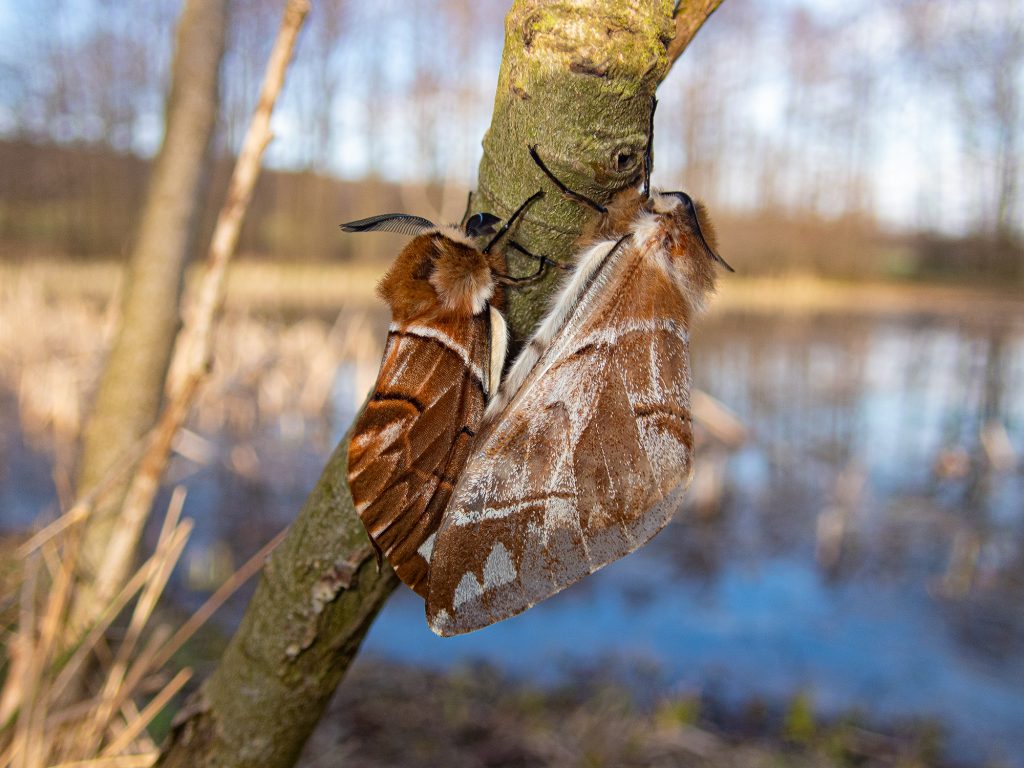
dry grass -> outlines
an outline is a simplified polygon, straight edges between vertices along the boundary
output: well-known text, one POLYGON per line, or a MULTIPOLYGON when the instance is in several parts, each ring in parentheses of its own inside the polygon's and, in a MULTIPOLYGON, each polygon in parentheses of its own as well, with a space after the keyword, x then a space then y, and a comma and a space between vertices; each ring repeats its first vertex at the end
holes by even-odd
MULTIPOLYGON (((5 641, 8 663, 0 699, 0 768, 150 766, 159 754, 146 729, 191 678, 191 669, 185 668, 172 675, 164 670, 169 660, 231 595, 260 568, 284 534, 274 538, 231 576, 189 620, 175 630, 154 621, 154 612, 192 530, 192 520, 180 517, 186 494, 180 485, 173 493, 153 554, 133 573, 84 637, 68 637, 68 612, 74 588, 73 576, 81 527, 88 514, 70 512, 21 545, 17 553, 22 563, 17 620, 5 641), (81 671, 92 669, 83 687, 81 671), (117 632, 110 631, 117 620, 117 632)), ((88 503, 75 506, 88 510, 88 503)))
MULTIPOLYGON (((76 502, 65 499, 65 513, 21 545, 16 555, 19 567, 14 627, 5 630, 6 674, 0 699, 0 768, 33 768, 44 766, 150 766, 157 752, 145 729, 191 678, 189 669, 171 675, 163 671, 170 658, 235 590, 260 567, 270 550, 266 547, 224 583, 196 615, 176 629, 153 625, 154 610, 189 536, 192 521, 180 519, 183 492, 176 492, 153 555, 132 575, 85 637, 68 638, 67 628, 79 531, 116 470, 100 487, 76 502)), ((306 319, 273 325, 230 311, 216 336, 215 364, 192 419, 195 428, 214 434, 226 430, 245 435, 271 424, 293 432, 305 423, 320 422, 339 365, 358 360, 360 387, 368 390, 379 361, 380 339, 364 313, 343 313, 335 323, 306 319)), ((100 270, 87 269, 82 283, 56 297, 32 268, 0 283, 0 390, 15 394, 20 430, 38 448, 53 454, 57 477, 69 477, 71 459, 116 317, 87 292, 106 280, 100 270)), ((205 442, 193 432, 185 432, 176 443, 180 452, 196 455, 205 442)), ((242 444, 234 453, 243 469, 258 472, 249 460, 242 444)))
MULTIPOLYGON (((210 372, 186 427, 173 442, 176 453, 198 464, 209 464, 216 452, 211 442, 226 434, 234 441, 229 460, 231 470, 247 477, 258 478, 263 470, 254 444, 261 434, 279 434, 284 440, 304 439, 322 428, 324 412, 340 405, 356 412, 376 378, 384 339, 384 315, 357 306, 339 311, 333 324, 321 316, 306 316, 286 321, 257 317, 247 312, 229 311, 219 324, 210 372), (335 387, 339 379, 346 383, 349 402, 341 403, 335 387)), ((83 297, 55 300, 41 285, 36 274, 29 272, 0 288, 0 390, 16 391, 20 428, 37 449, 53 455, 58 486, 67 485, 73 453, 110 336, 111 311, 83 297)), ((743 425, 715 399, 698 392, 693 399, 694 414, 705 435, 729 449, 745 440, 743 425)), ((77 504, 64 519, 64 524, 79 521, 89 505, 77 504)), ((709 504, 714 507, 722 488, 708 488, 709 504)))
POLYGON ((33 768, 71 764, 95 765, 98 758, 114 764, 150 765, 156 758, 156 749, 144 729, 192 675, 187 668, 168 680, 153 662, 169 638, 166 627, 150 627, 153 611, 191 531, 191 521, 180 519, 185 493, 179 489, 171 500, 154 554, 139 568, 84 638, 67 637, 66 618, 73 590, 79 526, 66 526, 54 536, 38 538, 36 547, 22 546, 24 564, 17 629, 8 643, 9 668, 0 703, 0 716, 4 724, 0 737, 0 765, 4 768, 33 768), (97 661, 101 682, 92 692, 77 691, 74 683, 77 672, 90 660, 97 661), (107 640, 110 624, 130 606, 128 622, 115 649, 107 640), (144 691, 157 691, 141 712, 134 701, 144 691))
MULTIPOLYGON (((163 670, 172 653, 265 558, 262 552, 227 582, 197 615, 176 631, 153 625, 153 610, 188 537, 191 523, 180 518, 180 492, 168 511, 155 553, 135 572, 87 636, 70 642, 63 634, 80 523, 87 517, 93 498, 65 503, 66 514, 21 548, 24 565, 17 605, 17 629, 4 639, 10 661, 0 703, 0 768, 51 766, 150 766, 156 754, 145 728, 190 678, 188 669, 171 676, 163 670), (88 692, 71 695, 77 671, 89 665, 100 671, 89 678, 88 692), (125 623, 115 642, 108 631, 115 620, 125 623)), ((216 334, 213 367, 187 429, 174 444, 177 452, 200 462, 209 448, 204 435, 232 434, 238 441, 231 453, 232 467, 242 474, 260 475, 259 457, 247 441, 269 426, 284 436, 297 436, 321 423, 340 369, 348 374, 352 409, 357 408, 376 376, 384 334, 371 289, 379 272, 376 267, 300 266, 241 264, 231 272, 227 313, 216 334), (256 318, 248 309, 345 307, 334 322, 308 315, 295 320, 256 318)), ((111 265, 64 265, 48 262, 16 267, 0 264, 0 390, 16 393, 21 431, 54 455, 59 474, 69 475, 70 459, 116 318, 117 270, 111 265)), ((1024 300, 1008 294, 927 286, 857 285, 806 278, 748 280, 725 278, 715 311, 789 312, 1020 312, 1024 300)), ((564 713, 569 730, 556 734, 539 732, 525 749, 540 764, 563 764, 566 734, 578 734, 569 751, 604 737, 601 755, 615 755, 619 744, 643 744, 638 761, 659 754, 686 753, 711 743, 686 729, 662 728, 649 740, 650 722, 640 719, 589 719, 588 713, 564 713)), ((699 395, 693 398, 697 419, 715 441, 730 447, 744 440, 743 427, 717 402, 699 395)), ((714 507, 721 488, 692 491, 714 507)), ((630 764, 634 753, 625 751, 620 764, 630 764)))
MULTIPOLYGON (((127 581, 84 637, 68 637, 68 611, 74 592, 74 571, 80 531, 92 508, 118 473, 117 469, 97 488, 79 500, 64 499, 65 513, 21 545, 16 555, 20 568, 4 580, 17 579, 17 595, 12 603, 14 624, 4 630, 5 674, 0 698, 0 768, 33 768, 44 766, 147 766, 156 759, 156 750, 145 729, 174 698, 192 675, 187 669, 171 675, 162 671, 171 657, 245 580, 260 568, 276 539, 230 577, 194 616, 177 629, 153 625, 154 610, 191 532, 191 521, 180 519, 183 491, 176 491, 153 554, 127 581)), ((379 361, 380 336, 364 313, 343 313, 335 323, 306 319, 272 325, 230 312, 216 334, 215 364, 192 419, 195 428, 215 434, 227 430, 247 436, 274 423, 288 434, 320 420, 340 364, 356 361, 358 388, 369 389, 379 361)), ((15 394, 20 431, 40 449, 53 453, 59 488, 70 474, 71 457, 116 317, 86 293, 52 295, 32 269, 0 283, 0 390, 15 394)), ((205 440, 186 430, 175 444, 180 453, 200 454, 205 440)), ((242 471, 259 472, 242 444, 232 453, 242 471)))
MULTIPOLYGON (((292 439, 318 433, 330 402, 338 406, 336 386, 341 372, 354 412, 375 380, 383 343, 385 315, 372 290, 380 270, 377 266, 302 266, 266 263, 243 263, 231 267, 227 310, 214 339, 213 366, 185 431, 175 440, 175 451, 201 464, 211 460, 210 436, 230 434, 237 442, 231 453, 231 468, 247 476, 257 476, 261 468, 251 440, 261 431, 270 430, 292 439)), ((16 393, 21 430, 36 449, 53 455, 58 488, 67 486, 72 456, 115 323, 117 271, 113 265, 32 262, 20 267, 0 263, 0 391, 16 393)), ((725 276, 711 309, 718 313, 910 313, 1002 316, 1024 312, 1024 298, 1011 292, 938 286, 850 283, 803 277, 747 279, 725 276)), ((694 398, 699 417, 714 432, 721 413, 710 403, 694 398)))
POLYGON ((1024 312, 1024 294, 1012 287, 1005 289, 919 283, 854 282, 803 275, 745 278, 729 275, 720 280, 718 294, 712 304, 712 311, 784 314, 844 313, 858 315, 876 315, 918 313, 931 316, 964 316, 997 317, 1001 315, 1024 312))
MULTIPOLYGON (((176 451, 202 462, 206 443, 198 434, 215 435, 227 431, 240 438, 234 454, 245 473, 257 472, 247 442, 260 428, 273 428, 290 437, 319 427, 324 410, 334 396, 333 387, 339 368, 351 375, 351 406, 356 409, 375 379, 382 349, 381 318, 359 307, 339 311, 333 323, 323 317, 304 317, 287 320, 257 318, 247 312, 228 309, 214 337, 213 367, 202 389, 187 429, 175 442, 176 451)), ((63 291, 33 268, 0 278, 0 391, 15 395, 21 431, 35 449, 53 455, 59 486, 66 483, 76 445, 114 328, 117 302, 112 294, 105 303, 90 297, 88 286, 63 291)), ((258 279, 273 286, 275 280, 268 274, 258 279)))
MULTIPOLYGON (((245 309, 305 308, 311 310, 326 310, 346 306, 366 307, 375 303, 375 287, 387 265, 382 263, 337 264, 296 263, 261 261, 244 261, 230 265, 228 272, 227 307, 234 310, 245 309)), ((22 263, 0 262, 0 286, 19 284, 31 286, 50 300, 74 300, 107 301, 115 292, 121 281, 122 269, 120 264, 112 261, 76 261, 56 259, 39 259, 22 263)), ((189 287, 194 287, 199 275, 199 265, 194 265, 189 271, 187 279, 189 287)))
MULTIPOLYGON (((97 499, 118 471, 76 503, 65 502, 66 512, 19 547, 14 556, 20 568, 5 577, 6 587, 16 578, 14 625, 3 632, 7 661, 0 702, 0 768, 34 768, 38 766, 150 766, 157 751, 146 733, 147 726, 186 684, 192 674, 187 668, 172 676, 162 671, 171 657, 234 591, 261 566, 269 551, 266 547, 223 584, 198 613, 176 630, 153 624, 153 612, 190 534, 192 522, 180 516, 184 492, 176 491, 152 556, 134 573, 84 637, 67 637, 67 613, 74 588, 73 577, 79 533, 97 499), (80 670, 92 669, 82 689, 80 670)), ((58 478, 67 476, 84 415, 116 317, 84 292, 55 300, 32 270, 0 284, 0 388, 16 395, 21 431, 42 450, 52 452, 58 478)), ((318 416, 330 394, 330 384, 341 359, 378 357, 379 349, 366 323, 354 321, 352 334, 345 334, 346 323, 298 321, 277 330, 232 313, 218 335, 218 360, 195 417, 214 431, 231 424, 318 416), (252 403, 250 384, 267 374, 266 384, 257 384, 257 402, 252 403)))
MULTIPOLYGON (((722 276, 711 310, 719 312, 846 312, 876 314, 883 313, 918 312, 940 315, 981 313, 1024 312, 1024 297, 1016 286, 996 287, 825 278, 809 273, 749 277, 742 274, 722 276)), ((227 306, 235 311, 297 310, 312 311, 332 311, 342 306, 368 311, 378 306, 373 289, 387 266, 384 262, 334 263, 300 263, 259 260, 234 263, 229 270, 227 306)), ((25 284, 49 299, 74 302, 106 300, 113 296, 120 281, 120 267, 112 261, 87 262, 54 260, 35 260, 19 264, 0 262, 0 285, 25 284)))

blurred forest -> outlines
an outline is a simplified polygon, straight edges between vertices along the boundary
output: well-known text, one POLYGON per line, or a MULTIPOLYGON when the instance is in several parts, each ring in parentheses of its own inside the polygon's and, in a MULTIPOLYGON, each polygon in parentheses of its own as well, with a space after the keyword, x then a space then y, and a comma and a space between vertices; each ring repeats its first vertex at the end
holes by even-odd
MULTIPOLYGON (((951 276, 984 282, 1023 277, 1024 7, 1015 0, 922 0, 831 2, 729 0, 659 90, 656 183, 683 187, 713 206, 726 252, 744 273, 812 272, 847 277, 951 276)), ((478 163, 501 57, 503 2, 345 3, 318 3, 298 51, 294 75, 273 125, 277 136, 239 245, 243 256, 295 261, 385 257, 377 242, 338 238, 335 223, 385 209, 400 209, 445 219, 458 219, 478 163)), ((0 247, 5 260, 52 256, 108 260, 125 256, 162 125, 162 102, 178 2, 167 0, 128 5, 101 0, 40 0, 0 12, 0 247)), ((199 241, 206 243, 253 100, 277 13, 277 2, 237 0, 224 71, 215 165, 199 241)))

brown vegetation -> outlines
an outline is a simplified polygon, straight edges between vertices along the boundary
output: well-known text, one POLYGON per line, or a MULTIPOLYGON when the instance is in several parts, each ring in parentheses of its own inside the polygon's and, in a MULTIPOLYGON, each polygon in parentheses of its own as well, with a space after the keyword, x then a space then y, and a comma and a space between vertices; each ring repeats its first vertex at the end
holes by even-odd
MULTIPOLYGON (((764 212, 744 213, 725 211, 715 216, 722 252, 739 267, 741 275, 804 273, 855 279, 956 277, 970 283, 1002 281, 1024 258, 1020 241, 1001 242, 987 235, 892 234, 864 214, 829 218, 811 213, 764 212)), ((24 264, 36 260, 87 262, 125 259, 128 245, 125 236, 136 216, 150 165, 149 160, 100 148, 72 148, 0 140, 0 163, 14 170, 0 181, 0 241, 4 261, 24 264)), ((428 209, 442 206, 443 185, 427 183, 396 183, 372 179, 349 182, 307 171, 265 170, 257 183, 248 217, 242 227, 238 248, 245 260, 287 261, 297 266, 322 262, 356 262, 385 266, 401 241, 393 236, 354 239, 338 236, 338 222, 384 211, 408 210, 410 200, 420 200, 428 209)), ((200 242, 207 242, 214 226, 215 201, 223 199, 232 162, 226 159, 215 163, 207 203, 200 212, 200 242)))
MULTIPOLYGON (((65 517, 19 550, 23 559, 16 629, 6 633, 7 656, 0 707, 0 765, 39 766, 58 760, 113 758, 113 764, 149 765, 157 756, 145 728, 187 681, 187 670, 168 678, 159 669, 196 620, 175 634, 150 624, 153 609, 189 532, 176 494, 153 556, 132 574, 131 557, 171 451, 202 456, 204 440, 182 429, 188 417, 221 427, 235 419, 279 418, 283 431, 296 427, 284 414, 322 410, 341 356, 356 351, 372 372, 376 348, 352 316, 297 337, 304 355, 297 362, 262 328, 222 349, 215 321, 224 296, 225 266, 239 239, 238 228, 269 132, 269 112, 281 79, 259 97, 259 125, 239 152, 248 184, 227 184, 227 160, 206 203, 227 194, 226 218, 205 221, 199 237, 213 239, 209 271, 167 389, 170 404, 157 431, 145 434, 160 396, 172 333, 147 337, 144 321, 157 314, 165 331, 176 323, 178 290, 201 176, 197 159, 170 164, 191 171, 187 184, 166 194, 184 207, 170 227, 145 233, 160 192, 142 209, 143 189, 157 189, 164 172, 128 152, 139 147, 146 89, 163 82, 150 54, 168 4, 158 2, 72 38, 57 24, 33 62, 53 76, 29 81, 0 151, 0 236, 5 260, 118 258, 135 251, 134 271, 157 277, 146 291, 161 296, 161 313, 128 283, 122 290, 142 315, 110 309, 87 340, 88 302, 70 302, 58 329, 32 327, 51 302, 36 286, 8 294, 19 310, 0 353, 16 363, 0 371, 16 391, 24 428, 53 434, 65 517), (98 375, 100 350, 119 324, 156 354, 148 383, 129 373, 99 413, 120 426, 134 385, 152 401, 145 418, 75 491, 69 479, 86 397, 98 375), (65 632, 76 566, 86 559, 78 523, 145 451, 144 472, 136 474, 116 566, 83 636, 65 632), (230 395, 239 378, 259 379, 260 403, 230 395), (162 268, 142 257, 169 243, 175 252, 162 268), (50 346, 81 350, 82 364, 52 358, 50 346), (212 359, 215 373, 194 414, 193 399, 212 359), (107 631, 122 610, 128 621, 118 638, 107 631)), ((815 272, 862 279, 936 272, 1017 278, 1024 267, 1018 222, 1016 112, 1005 72, 1020 66, 1019 44, 973 64, 998 36, 968 24, 971 58, 954 73, 922 54, 922 71, 942 74, 962 112, 965 169, 992 186, 961 222, 971 238, 892 238, 882 233, 866 174, 877 139, 868 120, 881 70, 855 66, 870 46, 848 44, 842 19, 828 23, 798 9, 784 23, 786 111, 774 136, 735 127, 725 103, 736 68, 696 79, 668 111, 678 122, 666 145, 680 148, 669 166, 702 196, 726 198, 736 166, 755 159, 744 175, 757 178, 755 194, 722 219, 722 252, 745 273, 815 272), (995 110, 967 97, 966 69, 980 74, 995 110)), ((347 443, 343 438, 277 554, 219 668, 190 702, 163 758, 171 766, 233 761, 286 766, 294 760, 396 580, 373 563, 342 478, 347 443)), ((637 158, 642 110, 676 58, 721 0, 645 8, 592 0, 583 24, 576 10, 517 0, 509 16, 506 54, 474 203, 501 213, 531 180, 521 148, 539 132, 599 197, 627 183, 637 158)), ((457 179, 448 164, 449 125, 476 141, 471 112, 472 88, 441 91, 451 67, 430 58, 431 45, 413 45, 416 74, 407 87, 419 145, 400 186, 380 183, 385 145, 377 136, 391 77, 374 50, 366 71, 346 79, 328 62, 333 49, 355 41, 348 4, 327 4, 310 46, 317 60, 303 69, 302 161, 266 180, 240 242, 247 252, 308 262, 349 256, 334 228, 336 221, 389 207, 452 210, 457 179), (325 174, 339 143, 333 116, 349 80, 366 82, 368 181, 345 186, 325 174)), ((649 719, 592 721, 574 711, 546 713, 570 724, 568 747, 545 730, 510 759, 561 764, 578 753, 625 764, 728 753, 715 737, 675 727, 671 709, 651 730, 649 719), (586 754, 595 740, 602 755, 586 754)), ((256 90, 252 64, 265 56, 265 19, 280 3, 251 0, 233 27, 227 98, 222 108, 208 95, 205 106, 206 144, 214 110, 222 110, 221 156, 236 152, 256 90)), ((564 260, 582 222, 572 207, 552 197, 523 228, 524 244, 564 260)), ((437 15, 457 30, 464 61, 486 40, 466 6, 441 1, 437 15)), ((742 440, 742 425, 709 398, 700 417, 722 443, 742 440)), ((521 337, 539 312, 549 285, 512 301, 511 328, 521 337)), ((918 54, 943 37, 909 2, 906 21, 918 54)), ((694 499, 710 516, 722 492, 720 455, 694 499)), ((749 44, 762 18, 727 25, 729 50, 749 44)), ((371 264, 394 249, 385 239, 360 245, 359 258, 371 264)), ((242 449, 230 459, 236 472, 259 473, 259 457, 242 449)), ((807 719, 799 707, 785 727, 795 741, 808 737, 807 719)), ((292 0, 293 41, 306 3, 292 0)), ((164 139, 174 141, 174 89, 164 139)), ((715 63, 738 60, 717 47, 706 58, 715 63)), ((529 726, 512 711, 503 713, 532 739, 529 726)), ((432 19, 412 11, 413 27, 432 19)), ((110 554, 92 547, 93 563, 110 554)), ((857 303, 839 289, 835 301, 857 303)))
POLYGON ((723 768, 886 768, 941 765, 934 757, 935 738, 927 727, 883 733, 865 726, 853 716, 830 723, 815 722, 806 697, 797 695, 786 712, 772 712, 754 705, 734 720, 744 724, 729 733, 716 725, 716 704, 696 696, 678 696, 640 704, 628 685, 606 671, 582 670, 561 686, 545 689, 520 682, 482 664, 440 673, 368 660, 357 665, 307 746, 300 767, 311 768, 342 764, 356 768, 373 768, 400 765, 404 768, 500 766, 526 768, 577 766, 723 768))

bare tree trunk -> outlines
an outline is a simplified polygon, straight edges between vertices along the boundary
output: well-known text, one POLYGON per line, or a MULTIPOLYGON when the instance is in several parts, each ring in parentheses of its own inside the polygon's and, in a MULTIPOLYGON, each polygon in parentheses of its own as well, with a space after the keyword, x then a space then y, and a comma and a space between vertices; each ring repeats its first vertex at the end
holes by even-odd
MULTIPOLYGON (((376 614, 398 582, 388 566, 378 572, 345 481, 348 435, 334 453, 282 545, 274 552, 243 620, 217 668, 182 713, 158 763, 163 766, 285 768, 294 764, 376 614)), ((571 185, 602 199, 637 179, 646 138, 649 103, 655 89, 682 48, 674 43, 677 28, 689 38, 720 2, 684 3, 674 20, 672 0, 655 3, 600 0, 562 4, 517 0, 506 19, 506 40, 492 124, 486 138, 475 207, 506 214, 542 183, 528 156, 527 145, 541 142, 546 156, 571 185)), ((530 215, 516 236, 529 247, 567 260, 584 218, 576 206, 550 194, 530 215)), ((541 313, 552 282, 513 301, 510 320, 517 337, 526 333, 541 313)))
POLYGON ((95 578, 96 593, 104 599, 120 589, 130 573, 136 548, 171 453, 172 442, 187 418, 211 362, 214 329, 225 297, 228 264, 235 251, 244 216, 251 200, 265 150, 271 140, 270 120, 290 63, 298 36, 309 8, 308 0, 289 0, 267 66, 259 98, 242 145, 211 240, 204 271, 187 312, 186 326, 177 336, 166 384, 168 401, 128 488, 114 529, 106 543, 104 563, 95 578))
MULTIPOLYGON (((155 423, 162 396, 164 380, 179 320, 178 310, 184 266, 193 246, 196 216, 205 189, 208 151, 218 109, 219 69, 224 50, 229 0, 187 0, 178 27, 171 87, 166 108, 166 134, 156 161, 130 262, 119 333, 109 357, 84 436, 81 463, 77 480, 77 496, 84 496, 104 478, 115 464, 125 460, 131 449, 155 423)), ((80 582, 72 614, 75 627, 85 627, 96 617, 106 598, 95 589, 95 579, 105 564, 106 545, 117 525, 129 475, 125 472, 125 480, 115 485, 93 512, 84 531, 78 575, 80 582)))

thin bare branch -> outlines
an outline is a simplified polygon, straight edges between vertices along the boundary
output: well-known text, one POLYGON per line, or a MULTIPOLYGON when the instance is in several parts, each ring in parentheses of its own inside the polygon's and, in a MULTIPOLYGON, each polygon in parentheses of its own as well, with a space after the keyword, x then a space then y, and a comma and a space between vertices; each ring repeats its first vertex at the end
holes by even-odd
POLYGON ((20 557, 26 557, 47 541, 58 535, 68 528, 86 519, 98 501, 127 474, 129 470, 143 454, 148 444, 154 439, 156 428, 141 438, 112 465, 98 483, 74 502, 69 510, 35 534, 20 546, 17 551, 20 557))
POLYGON ((668 61, 667 73, 686 48, 703 25, 724 0, 680 0, 674 18, 675 34, 667 49, 668 61))
POLYGON ((113 757, 100 758, 59 763, 50 768, 149 768, 156 760, 158 753, 152 752, 130 755, 124 755, 113 757))
POLYGON ((129 746, 134 739, 139 736, 152 719, 165 707, 170 700, 185 684, 192 677, 192 669, 186 668, 180 671, 147 705, 136 719, 128 725, 124 732, 103 751, 101 757, 111 757, 129 746))

